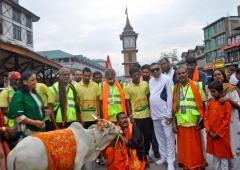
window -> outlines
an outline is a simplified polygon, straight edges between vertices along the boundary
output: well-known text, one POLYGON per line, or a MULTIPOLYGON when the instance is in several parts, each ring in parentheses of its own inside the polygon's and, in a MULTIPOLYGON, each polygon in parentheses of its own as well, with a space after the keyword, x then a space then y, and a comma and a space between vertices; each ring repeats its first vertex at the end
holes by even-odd
POLYGON ((21 41, 21 27, 17 26, 18 25, 13 24, 13 38, 21 41))
POLYGON ((132 62, 132 53, 130 51, 128 54, 128 62, 132 62))
POLYGON ((12 12, 13 10, 12 15, 12 19, 17 22, 20 23, 21 23, 21 12, 18 10, 13 8, 12 12))
POLYGON ((28 28, 32 28, 32 20, 31 16, 26 15, 26 25, 28 28))
POLYGON ((32 33, 33 32, 27 31, 26 30, 27 40, 27 44, 31 44, 32 45, 33 44, 32 33))
POLYGON ((0 12, 2 15, 2 1, 0 0, 0 12))
POLYGON ((1 18, 0 21, 0 35, 3 34, 3 26, 2 22, 3 22, 1 18))

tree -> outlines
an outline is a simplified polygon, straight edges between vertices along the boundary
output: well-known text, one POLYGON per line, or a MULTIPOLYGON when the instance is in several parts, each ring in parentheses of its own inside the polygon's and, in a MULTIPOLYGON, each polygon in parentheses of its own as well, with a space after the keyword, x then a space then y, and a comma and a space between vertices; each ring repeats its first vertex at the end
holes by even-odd
POLYGON ((172 49, 171 51, 167 52, 162 52, 161 55, 160 59, 164 58, 168 58, 171 63, 173 66, 174 68, 179 61, 178 57, 177 53, 178 55, 178 50, 176 49, 172 49))

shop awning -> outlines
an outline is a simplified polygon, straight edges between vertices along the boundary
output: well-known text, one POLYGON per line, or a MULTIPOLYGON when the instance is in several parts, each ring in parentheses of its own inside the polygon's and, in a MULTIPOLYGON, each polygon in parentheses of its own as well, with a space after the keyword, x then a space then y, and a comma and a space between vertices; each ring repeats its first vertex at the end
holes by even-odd
POLYGON ((236 47, 239 47, 240 45, 240 43, 236 43, 231 45, 225 46, 222 48, 221 49, 221 50, 226 51, 229 49, 236 47))

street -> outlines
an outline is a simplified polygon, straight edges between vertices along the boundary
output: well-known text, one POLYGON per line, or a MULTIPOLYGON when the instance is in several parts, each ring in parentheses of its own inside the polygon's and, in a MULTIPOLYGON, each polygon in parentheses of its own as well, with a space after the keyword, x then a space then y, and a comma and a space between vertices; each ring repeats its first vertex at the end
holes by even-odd
MULTIPOLYGON (((167 164, 160 165, 156 165, 153 161, 150 165, 150 167, 145 170, 167 170, 167 164)), ((213 170, 214 168, 212 162, 212 157, 208 155, 207 158, 208 165, 206 169, 207 170, 213 170)), ((106 167, 105 167, 95 164, 92 169, 93 170, 106 170, 106 167)), ((153 160, 156 161, 155 157, 153 160)), ((153 158, 152 154, 151 157, 153 158)), ((179 168, 178 168, 179 170, 181 169, 179 168)), ((90 170, 89 168, 88 170, 90 170)))

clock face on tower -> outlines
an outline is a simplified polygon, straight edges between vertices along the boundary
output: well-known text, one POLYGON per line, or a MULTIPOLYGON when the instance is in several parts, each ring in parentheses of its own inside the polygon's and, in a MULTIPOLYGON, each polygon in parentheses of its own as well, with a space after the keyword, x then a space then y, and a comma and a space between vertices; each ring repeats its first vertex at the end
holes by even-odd
POLYGON ((136 48, 135 41, 135 37, 133 36, 129 37, 124 37, 123 40, 123 48, 125 49, 132 48, 136 48))

